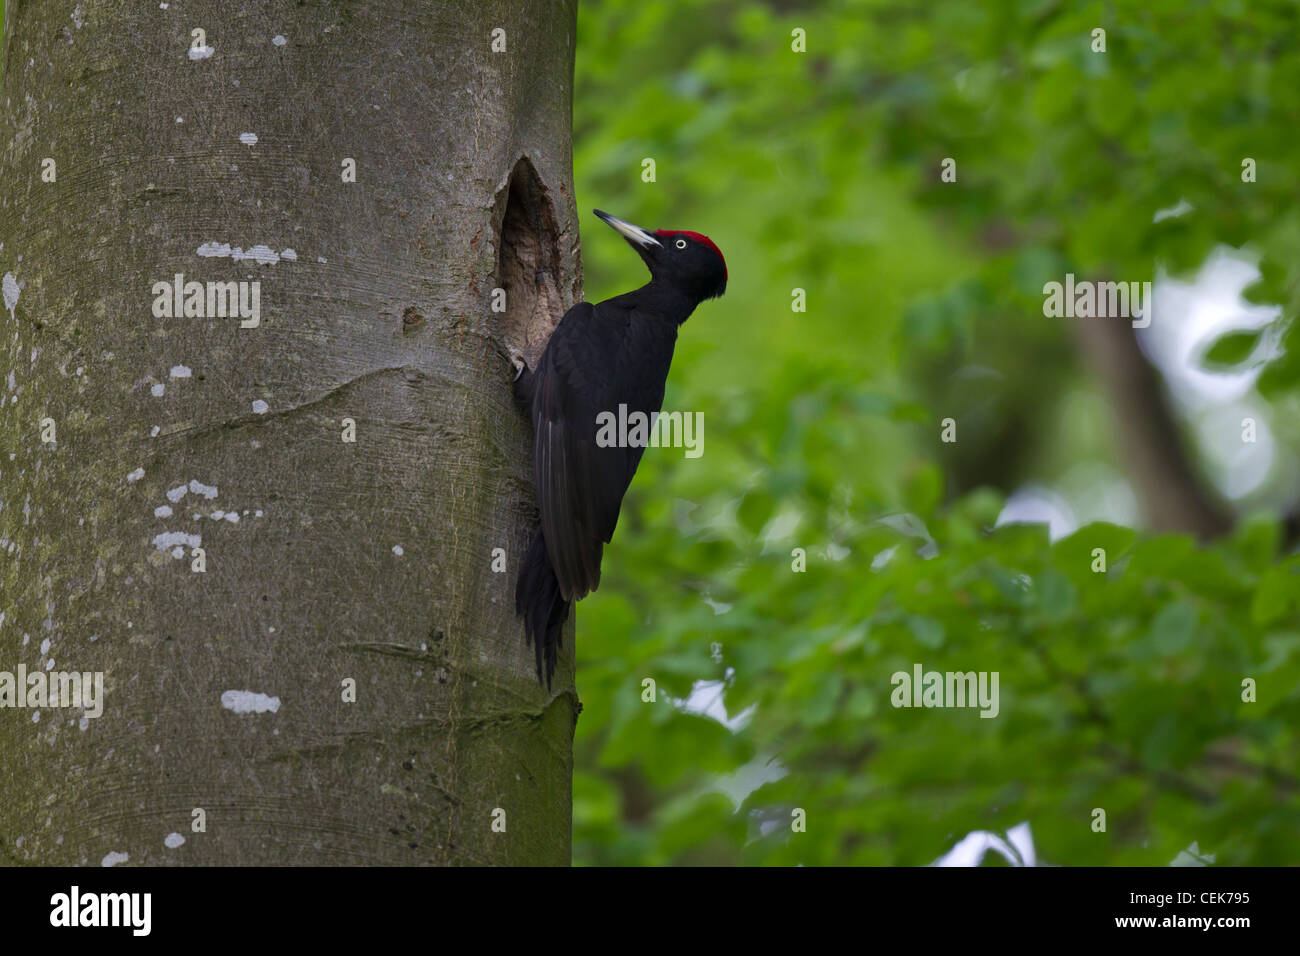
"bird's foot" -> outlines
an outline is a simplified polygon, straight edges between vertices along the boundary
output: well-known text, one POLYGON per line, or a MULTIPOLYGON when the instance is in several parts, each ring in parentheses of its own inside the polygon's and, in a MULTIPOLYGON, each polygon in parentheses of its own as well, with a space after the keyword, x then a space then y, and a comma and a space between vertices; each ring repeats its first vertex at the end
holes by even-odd
POLYGON ((524 353, 519 349, 507 343, 498 340, 495 344, 498 353, 509 362, 515 370, 512 381, 518 381, 527 368, 524 353))
POLYGON ((512 381, 517 381, 526 369, 526 364, 524 356, 522 352, 516 349, 511 349, 508 356, 511 363, 515 369, 515 374, 512 381))

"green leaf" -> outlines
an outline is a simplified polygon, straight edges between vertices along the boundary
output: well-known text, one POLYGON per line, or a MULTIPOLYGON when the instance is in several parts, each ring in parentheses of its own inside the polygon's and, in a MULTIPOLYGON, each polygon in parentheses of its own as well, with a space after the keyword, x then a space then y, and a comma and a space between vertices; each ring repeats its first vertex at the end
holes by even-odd
POLYGON ((1175 655, 1187 649, 1191 643, 1197 626, 1197 610, 1191 605, 1180 600, 1166 605, 1157 615, 1151 626, 1150 636, 1155 648, 1167 655, 1175 655))
POLYGON ((1077 593, 1074 585, 1061 573, 1048 569, 1036 579, 1036 590, 1043 615, 1049 622, 1058 623, 1069 617, 1075 609, 1077 593))
POLYGON ((1220 337, 1203 353, 1202 364, 1211 369, 1230 369, 1242 364, 1253 354, 1260 340, 1262 330, 1231 331, 1220 337))
POLYGON ((943 625, 938 621, 931 617, 919 615, 909 615, 907 625, 918 642, 931 649, 936 649, 942 646, 945 640, 945 633, 943 625))
POLYGON ((1283 566, 1270 567, 1263 575, 1251 603, 1251 619, 1254 624, 1261 626, 1268 626, 1280 621, 1294 602, 1300 590, 1300 574, 1295 573, 1296 569, 1283 566))

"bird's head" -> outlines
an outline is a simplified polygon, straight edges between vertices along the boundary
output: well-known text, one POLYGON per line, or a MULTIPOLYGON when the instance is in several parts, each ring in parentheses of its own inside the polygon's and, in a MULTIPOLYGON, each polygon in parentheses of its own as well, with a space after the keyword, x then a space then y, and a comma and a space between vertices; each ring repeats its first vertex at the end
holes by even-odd
POLYGON ((726 263, 721 251, 708 237, 692 231, 658 230, 651 232, 597 209, 595 214, 624 237, 644 260, 654 280, 680 290, 696 303, 722 295, 725 291, 728 278, 726 263))

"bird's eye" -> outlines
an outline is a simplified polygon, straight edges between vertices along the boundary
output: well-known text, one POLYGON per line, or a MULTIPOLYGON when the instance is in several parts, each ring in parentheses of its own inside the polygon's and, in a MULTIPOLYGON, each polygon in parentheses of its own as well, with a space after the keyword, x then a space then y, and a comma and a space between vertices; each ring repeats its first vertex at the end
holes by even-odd
POLYGON ((678 249, 684 249, 688 246, 686 240, 682 239, 678 239, 675 244, 678 249))

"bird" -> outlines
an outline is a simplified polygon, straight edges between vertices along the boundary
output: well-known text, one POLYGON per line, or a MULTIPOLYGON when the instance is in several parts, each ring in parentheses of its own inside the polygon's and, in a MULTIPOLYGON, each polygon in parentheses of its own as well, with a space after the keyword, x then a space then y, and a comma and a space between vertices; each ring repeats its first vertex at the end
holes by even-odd
POLYGON ((645 447, 597 441, 598 418, 626 407, 628 415, 640 411, 651 421, 661 409, 678 330, 703 301, 724 295, 729 277, 724 256, 714 241, 696 231, 662 229, 649 231, 596 208, 594 214, 621 235, 640 256, 650 273, 650 282, 634 290, 597 303, 579 302, 567 311, 550 336, 534 368, 529 368, 521 352, 511 351, 515 398, 525 406, 534 430, 533 477, 541 523, 521 565, 516 588, 516 612, 523 620, 526 640, 534 648, 537 679, 550 690, 564 625, 574 603, 599 587, 603 547, 612 540, 622 503, 645 447))

